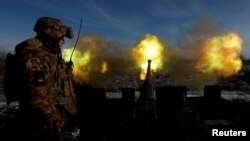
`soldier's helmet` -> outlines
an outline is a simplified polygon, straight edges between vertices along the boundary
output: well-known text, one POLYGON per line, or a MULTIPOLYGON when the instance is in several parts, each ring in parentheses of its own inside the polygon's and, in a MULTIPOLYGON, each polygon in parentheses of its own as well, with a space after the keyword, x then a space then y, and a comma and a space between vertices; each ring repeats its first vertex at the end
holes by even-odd
POLYGON ((73 39, 73 33, 72 29, 64 24, 61 20, 50 17, 42 17, 38 19, 33 29, 38 35, 46 36, 47 38, 58 39, 59 39, 65 36, 71 39, 72 37, 73 39))

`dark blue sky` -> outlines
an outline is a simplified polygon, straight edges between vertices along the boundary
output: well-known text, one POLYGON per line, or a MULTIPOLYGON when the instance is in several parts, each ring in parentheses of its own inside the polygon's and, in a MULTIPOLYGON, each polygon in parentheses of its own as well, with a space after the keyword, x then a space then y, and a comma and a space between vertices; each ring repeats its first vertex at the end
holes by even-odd
POLYGON ((174 42, 181 33, 187 32, 192 24, 202 15, 208 15, 213 18, 213 22, 217 23, 222 26, 225 31, 231 31, 237 33, 242 37, 244 42, 243 47, 243 53, 246 57, 250 57, 250 0, 166 0, 2 0, 0 7, 0 47, 8 51, 12 51, 15 45, 23 40, 24 40, 35 35, 32 29, 37 19, 42 16, 50 16, 58 18, 65 22, 66 25, 71 26, 77 35, 80 19, 83 18, 83 23, 82 34, 94 34, 101 35, 110 40, 122 40, 134 44, 148 33, 156 35, 167 42, 174 42))

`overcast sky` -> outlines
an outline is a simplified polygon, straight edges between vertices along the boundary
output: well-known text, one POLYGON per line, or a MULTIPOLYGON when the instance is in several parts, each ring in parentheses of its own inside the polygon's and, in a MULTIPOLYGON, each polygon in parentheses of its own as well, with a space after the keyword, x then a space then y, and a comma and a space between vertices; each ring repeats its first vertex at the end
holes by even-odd
POLYGON ((62 20, 66 25, 71 26, 76 34, 77 34, 81 17, 83 20, 82 34, 94 34, 101 35, 110 40, 122 40, 134 44, 148 33, 155 35, 168 42, 175 42, 177 38, 181 33, 186 32, 195 21, 202 15, 208 15, 212 17, 213 21, 219 24, 227 31, 235 32, 241 36, 243 40, 243 56, 250 57, 250 0, 165 0, 2 0, 0 7, 0 47, 5 50, 12 51, 15 45, 20 42, 35 35, 34 31, 32 29, 37 19, 42 16, 51 16, 62 20))

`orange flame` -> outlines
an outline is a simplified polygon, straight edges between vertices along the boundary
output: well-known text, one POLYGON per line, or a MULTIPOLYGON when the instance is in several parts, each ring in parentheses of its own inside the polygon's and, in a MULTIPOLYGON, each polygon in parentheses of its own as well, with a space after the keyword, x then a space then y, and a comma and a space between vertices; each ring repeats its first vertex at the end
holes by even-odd
POLYGON ((233 33, 229 33, 227 34, 213 37, 204 41, 202 48, 201 56, 198 61, 196 65, 196 68, 203 73, 210 74, 214 74, 221 75, 225 77, 228 77, 236 73, 240 70, 242 66, 242 62, 240 58, 240 54, 242 46, 242 42, 243 42, 241 38, 238 34, 233 33))
POLYGON ((133 56, 136 60, 139 68, 140 67, 141 68, 140 77, 141 80, 145 80, 147 68, 147 60, 151 59, 152 60, 151 67, 152 71, 154 72, 162 67, 162 63, 163 57, 164 46, 163 44, 158 37, 150 34, 147 34, 144 39, 139 42, 132 50, 133 56))
POLYGON ((108 70, 108 65, 107 61, 102 61, 101 66, 101 70, 99 71, 103 74, 107 72, 108 70))
MULTIPOLYGON (((88 75, 90 71, 89 64, 90 60, 92 56, 90 51, 89 50, 84 52, 82 52, 77 49, 74 51, 74 55, 72 56, 72 60, 74 64, 73 75, 82 80, 84 80, 88 79, 88 75)), ((73 50, 73 48, 69 48, 67 49, 63 49, 62 51, 62 55, 65 60, 69 60, 70 57, 73 50)))
MULTIPOLYGON (((103 59, 99 57, 99 53, 101 52, 103 48, 105 43, 99 38, 90 36, 84 36, 80 38, 79 43, 77 48, 76 48, 72 57, 72 60, 74 64, 74 68, 72 74, 73 72, 74 77, 82 81, 90 81, 90 74, 93 73, 91 72, 104 74, 108 72, 108 63, 107 61, 103 61, 103 59)), ((72 48, 64 49, 62 51, 62 56, 66 61, 70 59, 71 54, 73 50, 73 46, 72 48)))

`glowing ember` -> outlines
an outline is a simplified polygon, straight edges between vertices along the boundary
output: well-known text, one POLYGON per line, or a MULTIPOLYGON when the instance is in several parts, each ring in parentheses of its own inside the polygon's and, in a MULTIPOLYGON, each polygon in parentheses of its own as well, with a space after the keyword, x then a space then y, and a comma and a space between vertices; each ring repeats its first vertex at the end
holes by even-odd
POLYGON ((240 70, 242 66, 242 62, 240 58, 240 54, 242 45, 242 40, 240 36, 234 33, 230 33, 220 36, 216 36, 206 40, 203 44, 202 49, 201 55, 196 65, 196 68, 200 71, 204 73, 221 75, 225 77, 228 77, 236 73, 240 70))
POLYGON ((132 50, 133 56, 137 62, 138 66, 139 67, 141 68, 140 77, 141 80, 145 80, 147 68, 147 60, 151 59, 152 61, 151 68, 154 72, 162 67, 163 54, 164 50, 164 46, 163 44, 158 37, 153 35, 147 34, 144 39, 139 42, 132 50))
POLYGON ((101 70, 99 71, 103 74, 107 72, 108 70, 108 65, 106 61, 102 61, 101 66, 101 70))

